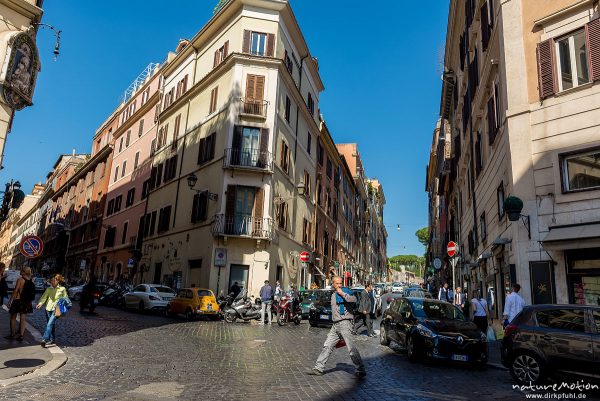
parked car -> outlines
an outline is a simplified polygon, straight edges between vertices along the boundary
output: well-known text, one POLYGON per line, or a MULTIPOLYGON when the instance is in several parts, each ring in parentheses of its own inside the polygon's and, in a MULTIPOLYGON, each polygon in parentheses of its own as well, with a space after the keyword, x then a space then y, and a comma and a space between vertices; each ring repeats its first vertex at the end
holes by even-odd
POLYGON ((402 293, 403 289, 403 287, 402 283, 396 282, 395 281, 392 285, 392 293, 402 293))
POLYGON ((16 285, 17 280, 21 277, 21 272, 18 270, 6 270, 5 274, 6 278, 6 282, 9 291, 13 291, 16 285))
POLYGON ((199 316, 208 317, 215 319, 219 319, 219 307, 215 295, 210 289, 198 288, 185 288, 180 290, 179 290, 176 296, 170 300, 166 308, 166 314, 171 316, 176 315, 184 315, 188 320, 192 320, 199 316))
MULTIPOLYGON (((316 298, 311 305, 309 313, 309 324, 314 327, 321 325, 332 325, 331 297, 334 292, 333 290, 321 290, 316 293, 316 298)), ((358 298, 362 288, 352 288, 351 291, 358 298)))
POLYGON ((394 293, 390 292, 385 294, 381 297, 381 310, 383 311, 387 310, 390 306, 394 299, 397 299, 402 297, 402 293, 394 293))
POLYGON ((133 290, 125 294, 125 308, 132 308, 137 309, 141 312, 148 310, 165 310, 168 304, 176 295, 173 289, 169 287, 157 284, 141 284, 133 288, 133 290))
POLYGON ((81 293, 83 289, 83 285, 77 285, 79 286, 75 286, 68 288, 67 292, 69 297, 72 301, 79 301, 81 296, 81 293))
POLYGON ((45 290, 46 286, 46 282, 44 278, 42 277, 34 277, 33 280, 33 282, 35 286, 36 292, 42 292, 45 290))
POLYGON ((307 290, 300 293, 301 302, 300 305, 302 312, 302 319, 308 319, 311 305, 317 297, 315 293, 318 291, 323 291, 321 290, 307 290))
POLYGON ((600 307, 577 305, 547 305, 526 306, 505 329, 501 350, 502 363, 509 369, 513 378, 521 384, 538 383, 555 374, 592 377, 596 379, 600 378, 600 307))
POLYGON ((434 299, 433 298, 433 296, 427 291, 419 287, 409 287, 404 289, 403 293, 403 297, 422 298, 434 299))
POLYGON ((406 298, 402 297, 393 301, 390 307, 384 313, 380 330, 380 343, 388 346, 392 340, 405 349, 409 360, 416 361, 425 358, 436 360, 441 359, 462 362, 467 362, 482 365, 487 363, 488 355, 487 336, 479 330, 474 323, 466 319, 460 309, 448 303, 437 300, 421 298, 406 298))

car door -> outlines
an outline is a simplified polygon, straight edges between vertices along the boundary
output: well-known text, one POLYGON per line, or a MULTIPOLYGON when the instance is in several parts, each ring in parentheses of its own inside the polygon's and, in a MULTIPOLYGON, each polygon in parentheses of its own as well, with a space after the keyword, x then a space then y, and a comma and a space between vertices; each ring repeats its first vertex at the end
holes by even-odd
POLYGON ((130 293, 126 294, 126 303, 128 307, 130 307, 134 308, 138 306, 141 296, 145 293, 146 289, 144 285, 139 285, 133 289, 130 293))
POLYGON ((552 369, 581 373, 592 373, 594 355, 592 345, 592 335, 589 331, 589 326, 586 327, 586 310, 582 308, 573 308, 566 307, 541 310, 536 313, 537 327, 536 339, 538 346, 544 353, 552 369))
POLYGON ((391 301, 388 309, 384 312, 384 316, 381 324, 384 325, 387 332, 387 335, 390 340, 398 341, 395 328, 396 326, 397 311, 398 301, 391 301))
POLYGON ((591 309, 592 319, 592 342, 594 353, 594 372, 597 372, 597 374, 600 374, 600 309, 591 309))
POLYGON ((181 290, 177 293, 176 297, 171 300, 169 305, 173 314, 178 314, 182 313, 182 304, 185 293, 185 290, 181 290))
POLYGON ((410 328, 408 317, 408 313, 412 313, 410 303, 405 299, 399 299, 400 302, 398 316, 398 322, 396 327, 397 335, 399 343, 405 346, 407 334, 410 328))

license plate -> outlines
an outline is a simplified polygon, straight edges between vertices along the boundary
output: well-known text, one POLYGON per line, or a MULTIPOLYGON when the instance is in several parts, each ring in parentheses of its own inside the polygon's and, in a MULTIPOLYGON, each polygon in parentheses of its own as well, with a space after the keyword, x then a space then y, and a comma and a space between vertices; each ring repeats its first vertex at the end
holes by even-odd
POLYGON ((468 356, 466 355, 452 355, 451 359, 455 361, 461 361, 465 362, 468 361, 468 356))
POLYGON ((330 320, 330 316, 328 315, 320 315, 320 319, 329 320, 330 320))

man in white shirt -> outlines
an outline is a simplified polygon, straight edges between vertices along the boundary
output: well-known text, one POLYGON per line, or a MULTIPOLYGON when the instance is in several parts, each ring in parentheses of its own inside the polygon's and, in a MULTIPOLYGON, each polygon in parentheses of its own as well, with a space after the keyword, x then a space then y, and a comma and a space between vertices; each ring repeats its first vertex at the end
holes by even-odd
POLYGON ((523 299, 518 293, 522 287, 516 283, 512 285, 512 292, 507 297, 505 302, 505 306, 503 314, 504 325, 506 326, 508 324, 514 319, 516 315, 522 311, 525 305, 525 301, 523 299))

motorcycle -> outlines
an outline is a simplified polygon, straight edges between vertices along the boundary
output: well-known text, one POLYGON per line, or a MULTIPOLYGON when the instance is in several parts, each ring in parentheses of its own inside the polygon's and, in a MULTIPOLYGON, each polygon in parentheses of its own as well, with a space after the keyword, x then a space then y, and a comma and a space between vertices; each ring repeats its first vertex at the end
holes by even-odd
POLYGON ((246 296, 246 291, 243 291, 234 301, 231 306, 225 309, 224 314, 224 320, 228 323, 234 323, 238 318, 244 321, 255 320, 260 320, 261 314, 261 308, 260 303, 253 303, 251 299, 246 296))
POLYGON ((80 299, 80 313, 88 309, 89 313, 93 313, 100 297, 100 293, 94 285, 87 284, 83 288, 81 292, 80 299))
POLYGON ((282 297, 279 302, 277 310, 277 322, 279 326, 284 326, 288 321, 293 321, 295 325, 299 325, 301 321, 302 317, 302 311, 298 299, 294 297, 282 297))
POLYGON ((224 318, 224 311, 230 308, 234 300, 234 293, 230 293, 226 296, 225 297, 222 293, 217 300, 219 308, 219 312, 218 313, 220 317, 224 318))

